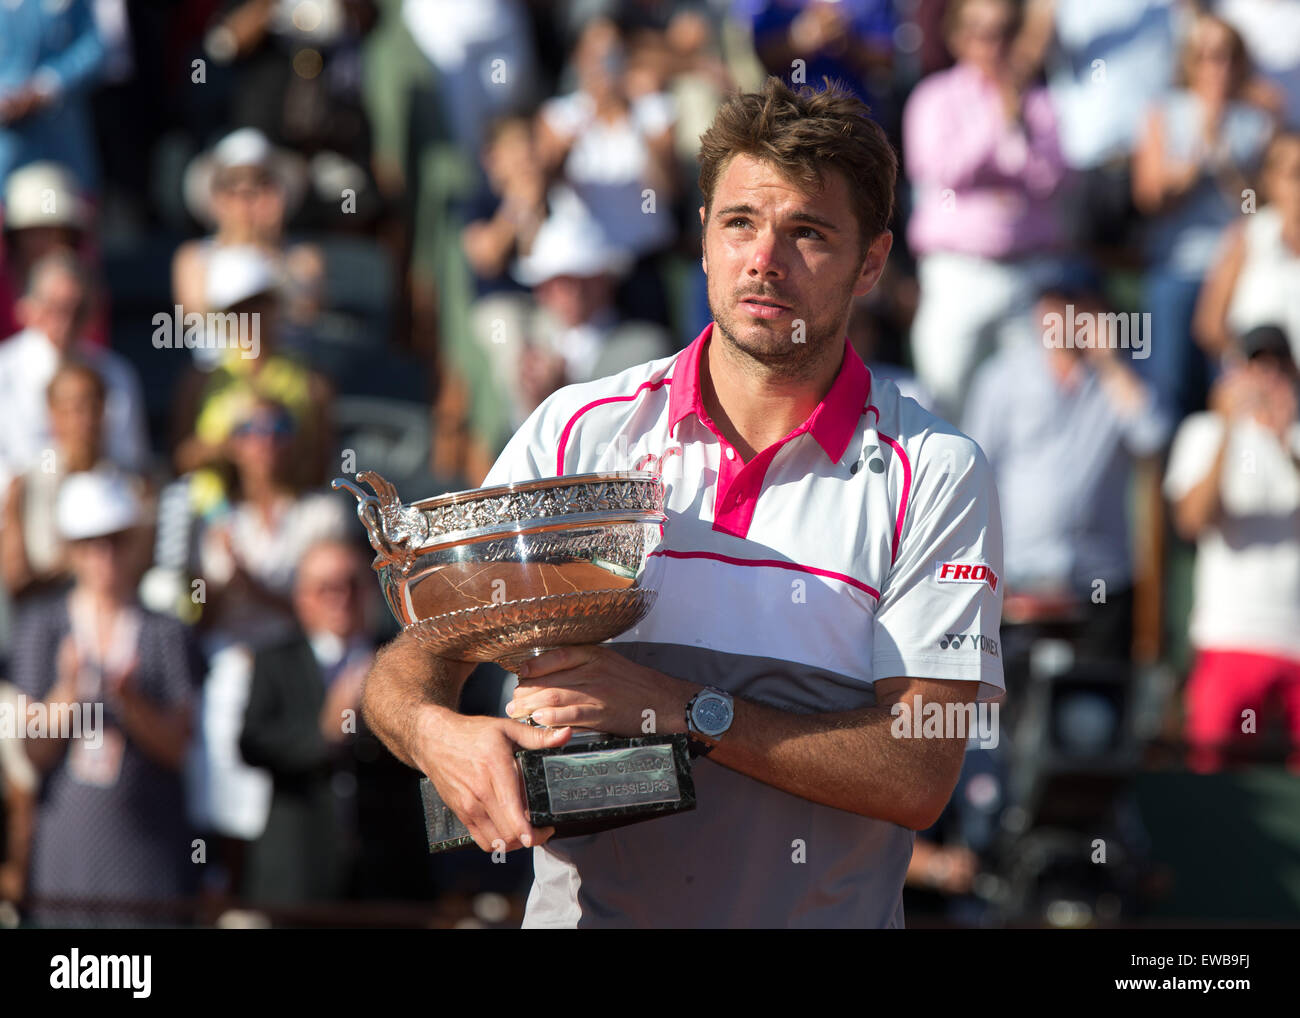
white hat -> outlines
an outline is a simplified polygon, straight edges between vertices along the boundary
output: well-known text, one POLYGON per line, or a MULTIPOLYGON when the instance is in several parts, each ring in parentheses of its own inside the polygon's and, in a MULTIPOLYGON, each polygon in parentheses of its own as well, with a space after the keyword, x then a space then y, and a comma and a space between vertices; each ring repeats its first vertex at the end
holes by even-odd
POLYGON ((225 136, 209 150, 195 157, 185 171, 182 187, 186 206, 194 217, 208 226, 216 225, 211 206, 213 182, 218 171, 238 167, 257 167, 265 169, 280 182, 285 196, 286 218, 292 216, 303 200, 306 184, 306 169, 304 161, 294 153, 274 146, 259 129, 248 127, 238 129, 225 136))
POLYGON ((79 194, 77 180, 67 168, 55 162, 42 161, 28 164, 12 172, 6 181, 4 196, 4 225, 6 229, 14 230, 38 227, 69 227, 85 231, 90 225, 91 219, 90 207, 79 194))
POLYGON ((514 277, 524 285, 533 286, 559 276, 593 277, 608 274, 620 277, 632 262, 629 253, 609 244, 602 227, 583 206, 573 201, 556 201, 553 194, 551 214, 538 229, 529 254, 516 260, 513 270, 514 277))
POLYGON ((205 294, 208 308, 213 311, 223 311, 250 298, 276 290, 282 281, 278 265, 261 249, 250 245, 214 246, 208 256, 206 268, 205 294))
POLYGON ((143 508, 127 477, 118 471, 97 468, 92 470, 73 473, 64 479, 59 488, 56 504, 56 526, 65 540, 77 540, 103 536, 127 530, 141 522, 143 508))

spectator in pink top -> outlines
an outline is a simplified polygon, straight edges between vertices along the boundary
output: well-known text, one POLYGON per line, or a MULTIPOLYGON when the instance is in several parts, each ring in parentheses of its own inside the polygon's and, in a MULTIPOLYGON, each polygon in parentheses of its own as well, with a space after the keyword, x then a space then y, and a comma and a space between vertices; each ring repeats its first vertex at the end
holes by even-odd
POLYGON ((912 350, 918 375, 936 397, 939 411, 951 417, 960 413, 967 381, 1004 323, 1026 308, 1057 265, 1045 255, 1059 250, 1063 240, 1056 195, 1067 169, 1058 142, 1056 120, 1045 88, 1030 87, 1010 69, 1008 47, 1017 29, 1018 7, 1009 0, 956 0, 946 18, 947 39, 957 64, 920 82, 905 106, 903 128, 905 168, 913 189, 914 210, 907 238, 918 260, 920 302, 912 331, 912 350))

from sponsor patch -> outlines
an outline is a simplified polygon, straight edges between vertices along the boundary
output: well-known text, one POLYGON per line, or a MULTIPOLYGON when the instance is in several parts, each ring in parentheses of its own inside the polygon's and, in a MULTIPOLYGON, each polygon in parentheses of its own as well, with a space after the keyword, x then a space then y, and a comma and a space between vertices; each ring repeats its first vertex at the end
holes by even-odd
POLYGON ((935 564, 935 580, 941 583, 987 583, 993 591, 998 589, 999 577, 990 567, 983 563, 973 562, 943 562, 935 564))

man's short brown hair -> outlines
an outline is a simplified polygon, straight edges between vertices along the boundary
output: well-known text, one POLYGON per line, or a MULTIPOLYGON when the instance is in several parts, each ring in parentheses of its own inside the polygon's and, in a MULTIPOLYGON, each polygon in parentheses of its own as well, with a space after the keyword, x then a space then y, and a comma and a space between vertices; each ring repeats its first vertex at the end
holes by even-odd
POLYGON ((699 185, 709 216, 716 183, 732 157, 741 153, 763 160, 809 192, 822 188, 826 169, 839 170, 849 183, 853 213, 860 228, 862 257, 875 237, 888 229, 893 209, 898 160, 882 129, 870 117, 869 108, 853 94, 826 78, 824 91, 805 85, 795 92, 778 77, 769 76, 759 92, 733 94, 721 104, 709 129, 701 136, 699 185))

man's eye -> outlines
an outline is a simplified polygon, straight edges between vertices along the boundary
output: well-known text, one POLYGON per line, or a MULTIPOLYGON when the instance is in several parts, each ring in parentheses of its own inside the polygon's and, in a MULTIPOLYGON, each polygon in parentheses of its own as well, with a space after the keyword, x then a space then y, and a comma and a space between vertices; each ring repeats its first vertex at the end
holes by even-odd
POLYGON ((738 224, 747 224, 748 220, 742 217, 737 217, 728 221, 726 225, 729 227, 738 224))
POLYGON ((824 240, 825 238, 820 232, 813 228, 805 226, 803 227, 796 228, 796 235, 807 235, 819 240, 824 240))

